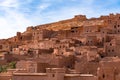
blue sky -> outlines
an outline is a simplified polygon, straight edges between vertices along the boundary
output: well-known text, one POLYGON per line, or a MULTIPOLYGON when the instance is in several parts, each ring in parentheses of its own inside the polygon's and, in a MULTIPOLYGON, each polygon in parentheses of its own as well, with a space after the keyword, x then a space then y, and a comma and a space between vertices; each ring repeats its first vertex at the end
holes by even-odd
POLYGON ((31 26, 53 22, 70 18, 74 17, 74 15, 84 14, 85 15, 89 18, 94 17, 98 17, 101 15, 107 15, 110 13, 120 13, 120 0, 0 0, 0 39, 5 38, 11 37, 16 35, 17 30, 18 31, 22 32, 26 30, 26 27, 31 26))

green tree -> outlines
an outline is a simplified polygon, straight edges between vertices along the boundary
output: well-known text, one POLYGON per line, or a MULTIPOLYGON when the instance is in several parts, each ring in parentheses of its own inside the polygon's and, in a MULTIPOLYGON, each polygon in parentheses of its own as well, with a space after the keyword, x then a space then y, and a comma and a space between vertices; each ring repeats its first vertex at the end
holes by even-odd
POLYGON ((8 65, 10 69, 15 69, 16 67, 16 62, 10 62, 12 63, 8 63, 10 64, 8 65))
POLYGON ((3 65, 2 68, 2 72, 7 72, 7 65, 3 65))
POLYGON ((3 70, 2 66, 1 65, 0 68, 0 74, 3 70))

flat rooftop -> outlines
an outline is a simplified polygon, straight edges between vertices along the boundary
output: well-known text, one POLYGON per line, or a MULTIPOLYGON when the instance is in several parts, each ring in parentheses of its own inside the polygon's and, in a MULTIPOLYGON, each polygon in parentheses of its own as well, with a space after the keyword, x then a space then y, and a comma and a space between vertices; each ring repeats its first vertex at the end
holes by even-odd
POLYGON ((79 76, 84 77, 93 77, 95 75, 89 74, 65 74, 66 77, 81 77, 79 76))
POLYGON ((46 76, 46 73, 13 73, 13 75, 24 76, 46 76))

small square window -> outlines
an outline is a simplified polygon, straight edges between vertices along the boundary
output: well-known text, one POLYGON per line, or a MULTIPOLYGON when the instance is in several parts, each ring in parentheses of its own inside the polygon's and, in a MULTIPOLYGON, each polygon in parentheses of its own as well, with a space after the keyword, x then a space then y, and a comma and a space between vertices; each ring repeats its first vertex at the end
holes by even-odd
POLYGON ((110 45, 111 46, 112 46, 111 42, 110 45))
POLYGON ((105 78, 105 75, 103 73, 103 78, 105 78))
POLYGON ((52 74, 52 77, 55 77, 55 74, 52 74))
POLYGON ((114 52, 114 49, 111 51, 114 52))
POLYGON ((110 52, 110 50, 107 51, 110 52))

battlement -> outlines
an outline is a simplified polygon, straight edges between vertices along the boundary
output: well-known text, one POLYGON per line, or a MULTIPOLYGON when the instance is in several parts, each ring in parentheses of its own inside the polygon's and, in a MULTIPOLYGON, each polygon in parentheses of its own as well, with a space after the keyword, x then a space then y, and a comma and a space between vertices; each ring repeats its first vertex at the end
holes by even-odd
POLYGON ((34 27, 32 26, 28 26, 30 27, 27 27, 26 31, 30 31, 34 30, 34 27))
POLYGON ((86 16, 84 15, 76 15, 75 14, 74 19, 79 20, 87 20, 86 16))

